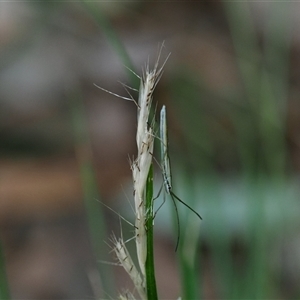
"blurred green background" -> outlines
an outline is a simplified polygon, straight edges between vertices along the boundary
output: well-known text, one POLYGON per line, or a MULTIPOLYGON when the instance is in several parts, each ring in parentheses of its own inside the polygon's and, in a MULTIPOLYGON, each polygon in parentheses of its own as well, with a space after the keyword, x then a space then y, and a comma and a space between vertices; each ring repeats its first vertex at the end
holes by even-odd
MULTIPOLYGON (((299 170, 300 166, 299 137, 300 131, 299 74, 299 3, 276 2, 146 1, 92 2, 86 1, 13 1, 0 3, 0 226, 2 245, 1 297, 17 299, 82 299, 115 298, 120 290, 133 287, 121 268, 102 263, 114 260, 107 244, 111 232, 120 233, 118 217, 103 206, 101 201, 129 218, 133 217, 128 201, 132 194, 129 159, 135 155, 136 108, 134 104, 114 97, 96 88, 94 83, 121 95, 128 96, 119 81, 138 88, 138 82, 126 66, 140 74, 149 57, 151 65, 155 60, 159 45, 164 41, 162 60, 172 52, 154 96, 159 109, 164 103, 168 109, 169 143, 175 193, 203 216, 201 224, 185 207, 180 206, 181 246, 178 254, 174 253, 177 230, 173 226, 171 200, 158 213, 155 225, 158 293, 161 299, 175 299, 181 295, 186 299, 296 299, 300 297, 299 278, 300 271, 299 170), (8 279, 9 292, 6 284, 5 275, 8 279)), ((157 191, 161 183, 160 168, 156 166, 157 191)), ((131 236, 133 229, 124 225, 124 235, 131 236)))

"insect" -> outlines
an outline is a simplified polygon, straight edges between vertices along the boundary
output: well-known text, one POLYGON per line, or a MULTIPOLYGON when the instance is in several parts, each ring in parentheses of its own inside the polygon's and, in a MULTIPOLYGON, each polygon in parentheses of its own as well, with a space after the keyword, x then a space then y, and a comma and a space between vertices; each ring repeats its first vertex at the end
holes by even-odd
POLYGON ((200 220, 202 220, 202 218, 199 213, 198 213, 192 208, 177 196, 172 190, 172 182, 171 173, 170 162, 168 154, 168 146, 167 127, 166 112, 166 108, 167 107, 163 106, 160 113, 160 132, 161 150, 161 154, 162 170, 164 185, 166 193, 170 195, 174 204, 175 209, 176 213, 178 233, 176 246, 175 250, 176 252, 179 244, 180 236, 179 215, 177 205, 175 199, 184 205, 189 209, 195 214, 197 215, 200 220))

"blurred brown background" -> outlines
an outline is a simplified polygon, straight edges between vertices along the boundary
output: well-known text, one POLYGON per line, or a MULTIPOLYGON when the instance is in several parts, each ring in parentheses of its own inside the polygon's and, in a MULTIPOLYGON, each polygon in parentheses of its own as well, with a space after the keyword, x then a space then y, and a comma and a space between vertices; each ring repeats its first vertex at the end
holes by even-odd
MULTIPOLYGON (((118 94, 127 95, 119 81, 129 85, 134 84, 124 64, 131 62, 131 66, 139 75, 149 56, 151 64, 155 59, 159 44, 165 42, 162 59, 172 52, 155 95, 159 108, 163 103, 169 107, 170 147, 179 171, 184 170, 200 180, 194 183, 196 187, 204 184, 202 178, 213 178, 218 175, 223 183, 222 196, 241 202, 227 202, 223 210, 229 223, 230 250, 238 259, 247 253, 248 242, 244 244, 242 233, 247 216, 234 211, 242 201, 236 189, 235 181, 247 174, 254 178, 263 174, 263 178, 284 177, 288 184, 280 193, 275 192, 295 214, 287 219, 296 220, 298 216, 298 174, 300 166, 299 75, 299 21, 297 17, 300 10, 299 3, 274 4, 256 2, 249 5, 253 32, 241 25, 233 28, 226 4, 221 2, 199 1, 163 2, 159 1, 109 2, 20 1, 0 3, 0 153, 0 231, 6 259, 8 279, 13 299, 90 299, 116 297, 108 291, 102 292, 98 271, 104 265, 100 260, 114 260, 110 255, 103 258, 95 255, 90 237, 89 224, 102 227, 97 221, 88 221, 89 200, 105 214, 98 218, 106 224, 108 237, 111 231, 119 232, 118 217, 98 202, 103 202, 119 211, 124 209, 126 199, 131 197, 131 175, 128 157, 135 155, 136 108, 134 104, 114 97, 96 88, 94 83, 118 94), (252 66, 269 60, 273 61, 266 68, 266 74, 275 74, 271 85, 267 80, 265 95, 271 88, 276 98, 274 104, 266 102, 261 107, 254 84, 258 77, 253 77, 253 86, 248 89, 240 74, 252 72, 252 66), (276 31, 279 39, 272 40, 279 48, 265 57, 262 52, 269 50, 265 40, 276 31), (266 149, 264 142, 276 134, 282 139, 269 142, 266 156, 261 157, 266 149), (259 123, 268 120, 273 124, 260 134, 259 123), (245 37, 241 42, 244 48, 239 52, 239 44, 232 36, 236 30, 236 36, 245 37), (276 81, 277 68, 281 67, 284 81, 276 81), (283 63, 274 54, 288 52, 283 63), (270 15, 277 30, 267 29, 270 15), (256 38, 258 52, 252 53, 252 39, 256 38), (291 191, 293 207, 287 199, 286 190, 291 191), (248 161, 245 157, 249 148, 254 153, 248 161), (279 32, 288 23, 287 35, 279 32), (123 45, 128 57, 118 47, 119 42, 123 45), (244 144, 239 144, 239 137, 247 138, 244 144), (85 170, 96 177, 89 180, 85 170), (240 129, 246 132, 239 136, 240 129)), ((273 267, 275 284, 280 283, 274 298, 297 297, 300 265, 299 252, 299 222, 280 224, 285 240, 279 245, 273 241, 279 253, 274 253, 273 267), (292 228, 288 235, 284 235, 286 228, 292 228)), ((161 300, 180 296, 178 273, 175 261, 174 242, 170 229, 158 221, 156 250, 158 285, 161 300)), ((199 251, 204 258, 202 283, 205 298, 220 298, 222 289, 215 279, 209 258, 211 251, 208 241, 213 230, 207 221, 200 235, 203 244, 199 251)), ((205 200, 200 197, 195 205, 205 220, 218 222, 212 195, 205 200)), ((129 280, 120 268, 111 266, 117 278, 117 290, 132 287, 129 280)), ((240 4, 235 9, 235 16, 243 18, 246 5, 240 4)), ((110 249, 103 240, 98 240, 104 246, 100 252, 109 254, 110 249)), ((177 182, 186 182, 179 174, 177 182)), ((178 194, 186 194, 177 188, 178 194)))

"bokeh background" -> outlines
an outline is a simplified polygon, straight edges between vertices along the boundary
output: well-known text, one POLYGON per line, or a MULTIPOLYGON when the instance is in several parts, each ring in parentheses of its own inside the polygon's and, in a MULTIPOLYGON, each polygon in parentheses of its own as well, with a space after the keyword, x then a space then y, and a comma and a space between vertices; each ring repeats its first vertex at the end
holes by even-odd
MULTIPOLYGON (((119 82, 138 88, 138 81, 126 67, 139 74, 147 61, 155 62, 160 44, 164 42, 161 61, 171 52, 162 78, 156 89, 154 100, 158 108, 165 104, 168 110, 169 142, 175 193, 201 214, 203 219, 200 225, 196 217, 180 204, 181 247, 178 253, 174 252, 177 232, 171 200, 157 213, 155 251, 158 292, 161 299, 175 299, 179 296, 199 295, 194 299, 296 299, 300 297, 300 220, 299 216, 300 122, 300 63, 299 56, 300 44, 299 4, 295 2, 150 1, 9 1, 0 3, 0 228, 2 252, 1 297, 6 298, 6 272, 11 298, 16 299, 114 299, 122 289, 132 289, 132 284, 120 267, 104 263, 115 262, 108 243, 112 231, 120 235, 119 218, 105 204, 132 221, 133 215, 130 206, 132 191, 129 159, 135 155, 136 108, 134 103, 116 98, 96 88, 94 84, 124 96, 126 92, 119 82), (191 269, 184 269, 186 261, 191 269)), ((133 233, 132 227, 123 223, 123 234, 129 238, 133 233)), ((156 166, 157 192, 161 184, 160 166, 156 166)))

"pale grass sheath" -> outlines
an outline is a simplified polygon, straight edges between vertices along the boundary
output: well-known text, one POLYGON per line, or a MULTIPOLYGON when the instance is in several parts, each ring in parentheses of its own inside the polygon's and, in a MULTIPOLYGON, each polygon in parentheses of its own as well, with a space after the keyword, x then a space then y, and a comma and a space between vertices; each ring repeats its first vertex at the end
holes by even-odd
POLYGON ((147 242, 145 225, 146 221, 145 196, 144 198, 145 186, 149 170, 152 160, 152 155, 150 154, 153 151, 154 139, 151 131, 146 133, 146 137, 139 152, 138 157, 132 166, 134 186, 134 195, 135 207, 136 219, 135 223, 136 231, 136 244, 138 260, 141 271, 144 277, 145 275, 145 267, 147 251, 147 242))

